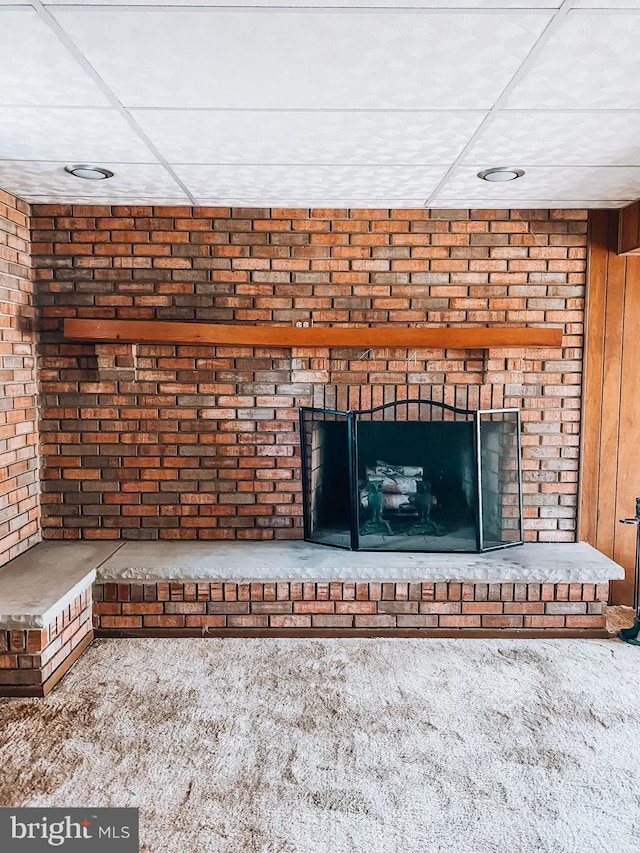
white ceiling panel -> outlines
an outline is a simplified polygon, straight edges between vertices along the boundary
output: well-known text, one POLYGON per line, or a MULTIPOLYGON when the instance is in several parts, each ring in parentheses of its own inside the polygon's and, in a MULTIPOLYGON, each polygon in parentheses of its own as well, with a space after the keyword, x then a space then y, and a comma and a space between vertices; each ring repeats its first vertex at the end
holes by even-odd
POLYGON ((111 197, 136 201, 149 198, 170 198, 187 200, 180 187, 162 166, 146 164, 123 164, 101 163, 114 172, 114 177, 104 181, 81 180, 64 171, 65 162, 23 162, 0 160, 0 187, 28 201, 37 196, 55 199, 77 195, 94 199, 111 197))
MULTIPOLYGON (((45 0, 44 6, 107 6, 112 7, 132 5, 162 7, 190 6, 195 7, 229 7, 233 8, 244 7, 280 7, 321 8, 328 6, 338 8, 378 8, 401 9, 405 8, 434 10, 455 8, 464 9, 521 9, 558 8, 563 0, 331 0, 325 3, 320 0, 224 0, 220 3, 212 0, 137 0, 129 5, 126 0, 53 0, 49 3, 45 0)), ((12 0, 0 0, 1 4, 12 0)))
POLYGON ((55 16, 125 107, 314 108, 338 109, 433 108, 488 109, 521 63, 552 16, 552 11, 519 11, 517 15, 501 12, 483 14, 368 11, 206 10, 109 9, 52 7, 55 16))
POLYGON ((485 128, 465 154, 464 160, 471 163, 484 162, 488 164, 509 164, 517 166, 540 165, 623 165, 640 166, 640 111, 595 112, 563 111, 557 112, 519 111, 503 111, 485 128))
POLYGON ((640 9, 640 0, 574 0, 573 6, 576 8, 599 9, 640 9))
POLYGON ((59 194, 32 195, 26 200, 32 204, 47 204, 51 203, 60 204, 89 205, 134 205, 138 206, 169 205, 185 206, 191 203, 184 195, 178 197, 166 196, 154 196, 150 197, 138 196, 132 197, 131 193, 107 193, 106 191, 102 194, 98 193, 93 195, 59 194))
POLYGON ((462 204, 460 198, 448 198, 440 196, 431 200, 428 206, 431 209, 455 209, 459 208, 500 209, 534 209, 538 210, 549 209, 568 209, 601 208, 606 209, 624 207, 630 204, 628 199, 612 200, 592 200, 588 201, 583 198, 573 199, 538 198, 528 199, 498 198, 491 200, 491 204, 481 199, 469 204, 462 204))
POLYGON ((316 197, 284 197, 278 196, 276 201, 273 196, 261 197, 233 196, 235 197, 198 198, 198 204, 203 206, 268 207, 301 208, 344 208, 359 209, 366 208, 407 208, 424 209, 424 199, 380 198, 369 196, 363 198, 343 197, 336 198, 316 197))
POLYGON ((503 106, 511 108, 572 109, 640 109, 640 15, 617 12, 602 14, 575 11, 570 13, 538 54, 532 67, 515 87, 503 106))
POLYGON ((448 164, 458 156, 486 114, 482 112, 440 112, 266 111, 203 111, 143 110, 132 112, 138 124, 170 163, 353 164, 448 164))
POLYGON ((121 162, 154 162, 151 152, 116 109, 89 109, 22 107, 0 107, 0 159, 29 160, 64 160, 75 162, 90 162, 106 160, 121 162))
POLYGON ((291 197, 301 198, 310 197, 337 198, 341 197, 364 198, 368 196, 396 198, 426 198, 437 185, 445 171, 445 167, 389 166, 251 166, 244 165, 228 166, 207 166, 179 165, 174 167, 177 174, 196 198, 228 197, 232 196, 291 197))
POLYGON ((447 180, 438 193, 439 197, 454 198, 472 198, 489 204, 496 199, 517 199, 553 198, 557 200, 570 199, 596 200, 601 199, 635 199, 640 197, 640 167, 578 167, 534 166, 527 169, 523 177, 507 183, 493 183, 481 180, 477 176, 477 172, 486 167, 486 163, 473 166, 459 166, 447 180))
POLYGON ((3 9, 0 13, 0 104, 49 105, 74 105, 101 106, 107 103, 104 95, 64 47, 52 31, 31 8, 26 7, 19 9, 3 9))

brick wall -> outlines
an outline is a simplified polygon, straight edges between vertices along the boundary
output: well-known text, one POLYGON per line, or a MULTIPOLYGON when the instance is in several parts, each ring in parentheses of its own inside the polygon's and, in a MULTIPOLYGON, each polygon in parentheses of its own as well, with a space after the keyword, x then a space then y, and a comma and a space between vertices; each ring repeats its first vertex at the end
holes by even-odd
POLYGON ((33 249, 40 317, 42 369, 43 524, 47 538, 302 538, 297 406, 328 400, 340 408, 378 404, 393 395, 422 396, 469 405, 522 407, 526 539, 569 542, 575 539, 587 211, 337 210, 40 206, 33 208, 33 249), (64 341, 61 330, 64 317, 181 320, 289 324, 300 318, 319 324, 464 324, 507 323, 563 326, 563 349, 492 351, 484 363, 481 351, 330 350, 253 349, 249 347, 88 345, 64 341))
POLYGON ((30 273, 29 205, 0 190, 0 566, 37 542, 39 538, 38 449, 36 394, 36 362, 35 355, 33 285, 30 273))

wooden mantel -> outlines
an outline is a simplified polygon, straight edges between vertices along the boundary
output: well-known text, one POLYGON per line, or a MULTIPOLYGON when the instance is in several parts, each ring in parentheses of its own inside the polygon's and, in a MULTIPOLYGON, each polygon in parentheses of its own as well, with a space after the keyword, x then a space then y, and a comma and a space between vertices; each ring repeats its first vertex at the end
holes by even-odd
POLYGON ((562 329, 517 326, 431 327, 402 327, 398 326, 350 327, 325 326, 305 327, 262 325, 231 325, 198 322, 64 319, 64 336, 70 340, 101 343, 186 344, 307 348, 312 347, 336 347, 373 348, 390 347, 480 349, 542 347, 560 347, 562 343, 562 329))

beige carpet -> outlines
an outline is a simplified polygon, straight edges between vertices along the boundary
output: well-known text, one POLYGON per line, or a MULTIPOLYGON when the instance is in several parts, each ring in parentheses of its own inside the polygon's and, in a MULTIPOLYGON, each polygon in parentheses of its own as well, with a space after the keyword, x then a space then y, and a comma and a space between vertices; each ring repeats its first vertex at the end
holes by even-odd
POLYGON ((142 851, 162 853, 462 853, 638 853, 640 843, 640 650, 615 640, 289 640, 142 639, 97 641, 46 700, 0 700, 0 805, 98 806, 137 805, 141 810, 142 851))

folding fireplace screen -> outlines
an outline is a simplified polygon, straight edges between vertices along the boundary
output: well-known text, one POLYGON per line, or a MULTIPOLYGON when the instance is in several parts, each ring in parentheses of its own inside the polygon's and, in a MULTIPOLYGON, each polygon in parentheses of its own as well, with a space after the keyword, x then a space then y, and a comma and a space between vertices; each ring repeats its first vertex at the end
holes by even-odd
POLYGON ((305 540, 346 549, 429 552, 478 552, 522 544, 522 485, 520 439, 520 413, 518 409, 467 410, 432 401, 399 401, 366 410, 341 411, 305 407, 300 410, 305 540))

